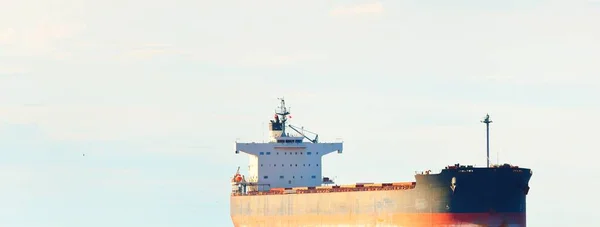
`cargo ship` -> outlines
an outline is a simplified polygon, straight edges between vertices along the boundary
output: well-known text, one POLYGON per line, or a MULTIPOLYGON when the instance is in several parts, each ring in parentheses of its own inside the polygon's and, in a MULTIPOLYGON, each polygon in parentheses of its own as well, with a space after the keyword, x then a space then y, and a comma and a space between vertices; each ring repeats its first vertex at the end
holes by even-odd
POLYGON ((231 180, 232 190, 230 197, 230 214, 234 227, 263 226, 400 226, 404 227, 499 226, 526 227, 526 196, 529 191, 529 182, 533 170, 509 164, 490 165, 489 156, 489 115, 482 121, 487 127, 487 164, 484 168, 458 164, 449 165, 435 173, 429 170, 416 172, 414 181, 406 182, 372 183, 359 183, 348 185, 338 185, 329 178, 322 176, 322 156, 335 152, 343 153, 343 142, 335 142, 325 143, 318 141, 318 135, 287 123, 290 115, 284 99, 280 99, 281 106, 276 112, 268 127, 270 140, 266 142, 235 142, 235 154, 244 153, 250 155, 248 177, 239 173, 239 168, 231 180), (289 135, 288 128, 296 132, 296 135, 289 135))

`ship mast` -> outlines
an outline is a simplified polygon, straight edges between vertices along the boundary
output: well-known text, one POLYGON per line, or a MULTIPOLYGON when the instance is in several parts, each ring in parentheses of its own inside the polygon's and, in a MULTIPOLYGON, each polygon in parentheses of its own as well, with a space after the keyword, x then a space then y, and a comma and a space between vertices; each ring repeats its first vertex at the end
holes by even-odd
POLYGON ((283 118, 281 119, 282 125, 282 135, 280 136, 287 136, 285 131, 286 127, 287 115, 291 114, 290 113, 285 105, 285 101, 284 98, 277 98, 281 101, 280 112, 276 112, 276 114, 281 116, 283 118))
POLYGON ((487 146, 487 167, 488 169, 490 164, 489 157, 489 124, 493 122, 490 119, 490 118, 489 114, 486 114, 486 116, 484 120, 480 122, 487 124, 486 125, 486 134, 487 140, 486 138, 487 146))

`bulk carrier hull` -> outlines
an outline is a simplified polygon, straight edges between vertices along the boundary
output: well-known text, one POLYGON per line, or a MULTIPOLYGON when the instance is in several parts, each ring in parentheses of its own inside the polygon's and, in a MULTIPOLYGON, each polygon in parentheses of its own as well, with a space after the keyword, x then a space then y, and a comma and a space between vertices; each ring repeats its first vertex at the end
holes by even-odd
POLYGON ((416 182, 384 184, 360 184, 356 185, 290 189, 259 194, 231 195, 231 217, 235 227, 254 226, 401 226, 405 227, 446 226, 501 226, 522 227, 526 226, 526 195, 529 190, 528 183, 532 173, 530 169, 520 168, 508 165, 490 168, 477 168, 461 166, 445 169, 439 174, 416 174, 416 182))
POLYGON ((232 190, 230 201, 230 215, 235 227, 259 226, 270 227, 284 226, 288 227, 315 226, 379 226, 420 227, 481 226, 498 227, 503 226, 526 227, 526 196, 529 191, 529 181, 532 175, 532 170, 508 164, 489 165, 489 115, 481 122, 486 124, 488 135, 487 163, 486 167, 476 167, 457 164, 445 167, 441 172, 434 174, 429 171, 415 174, 415 182, 321 186, 334 184, 329 178, 322 176, 322 157, 333 152, 342 153, 343 142, 327 143, 319 142, 316 133, 314 138, 308 137, 303 128, 288 125, 289 111, 285 106, 285 102, 282 98, 280 109, 269 123, 270 142, 236 142, 235 154, 244 153, 249 154, 248 179, 238 171, 231 180, 232 190), (285 131, 288 127, 301 136, 290 135, 285 131))

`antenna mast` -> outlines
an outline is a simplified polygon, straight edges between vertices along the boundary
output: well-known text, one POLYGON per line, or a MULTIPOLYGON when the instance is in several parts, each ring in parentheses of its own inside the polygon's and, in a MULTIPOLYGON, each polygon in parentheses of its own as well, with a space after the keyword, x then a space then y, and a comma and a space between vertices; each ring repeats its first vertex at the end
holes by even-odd
POLYGON ((282 119, 282 136, 286 136, 285 128, 286 128, 287 115, 289 115, 290 114, 286 106, 285 107, 285 102, 284 98, 278 98, 281 102, 280 111, 282 112, 277 113, 276 111, 276 114, 281 115, 282 119))
POLYGON ((486 124, 486 128, 487 144, 487 167, 488 169, 490 164, 489 155, 489 124, 493 122, 490 119, 490 118, 489 114, 486 114, 486 118, 482 121, 481 122, 486 124))

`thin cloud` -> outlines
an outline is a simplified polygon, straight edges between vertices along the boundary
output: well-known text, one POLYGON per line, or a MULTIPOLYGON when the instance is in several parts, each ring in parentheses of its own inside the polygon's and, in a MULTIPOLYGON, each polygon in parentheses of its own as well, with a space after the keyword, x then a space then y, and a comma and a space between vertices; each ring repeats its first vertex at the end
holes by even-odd
POLYGON ((14 66, 0 65, 0 76, 5 75, 11 75, 28 73, 30 71, 26 68, 21 66, 14 66))
POLYGON ((7 29, 0 30, 0 45, 8 45, 13 43, 16 39, 16 31, 12 28, 5 28, 7 29))
POLYGON ((254 66, 279 66, 295 64, 304 62, 313 61, 321 61, 327 58, 325 55, 316 53, 306 52, 302 52, 300 53, 296 53, 284 55, 280 55, 269 53, 260 53, 247 55, 247 56, 242 58, 239 62, 240 65, 253 67, 254 66))
POLYGON ((334 8, 330 13, 333 16, 354 15, 371 14, 379 14, 381 13, 385 10, 380 2, 375 2, 373 3, 368 3, 358 4, 346 6, 342 6, 334 8))
POLYGON ((65 57, 65 50, 57 45, 58 41, 70 39, 77 37, 80 33, 86 29, 86 25, 82 23, 66 22, 56 22, 52 23, 48 22, 35 23, 33 26, 10 27, 0 30, 0 45, 2 45, 3 50, 1 54, 11 56, 48 56, 60 58, 65 57))
POLYGON ((0 106, 0 118, 4 123, 13 124, 36 125, 45 138, 57 141, 99 141, 134 140, 133 146, 157 153, 164 152, 186 154, 202 149, 199 145, 186 139, 166 142, 155 140, 136 140, 140 138, 154 138, 171 137, 179 135, 192 135, 197 138, 204 134, 198 132, 198 128, 207 127, 211 122, 234 119, 245 119, 245 116, 237 116, 226 114, 204 114, 175 108, 149 107, 140 106, 136 107, 102 106, 0 106))
POLYGON ((148 59, 159 56, 185 54, 186 52, 177 48, 173 44, 153 43, 149 43, 131 47, 122 54, 117 57, 121 60, 131 60, 148 59))
POLYGON ((75 140, 115 140, 135 137, 154 136, 166 136, 173 132, 191 130, 203 121, 196 120, 196 116, 192 113, 181 112, 159 108, 129 107, 85 107, 79 106, 48 107, 44 106, 34 107, 12 106, 14 107, 0 107, 0 117, 9 123, 16 124, 36 124, 50 139, 71 141, 75 140))

